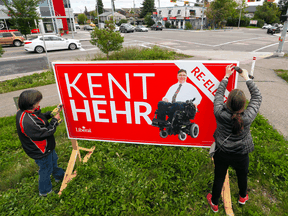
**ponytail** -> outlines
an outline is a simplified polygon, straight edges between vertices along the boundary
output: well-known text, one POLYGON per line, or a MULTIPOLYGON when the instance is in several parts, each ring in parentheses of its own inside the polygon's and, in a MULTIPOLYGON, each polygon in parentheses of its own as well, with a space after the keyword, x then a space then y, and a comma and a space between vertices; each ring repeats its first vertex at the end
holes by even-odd
POLYGON ((233 134, 239 134, 244 128, 243 120, 242 117, 242 113, 234 113, 231 118, 233 120, 232 131, 233 134))
POLYGON ((232 121, 232 133, 235 134, 240 134, 244 127, 242 116, 245 107, 246 99, 244 92, 238 89, 233 89, 230 93, 227 100, 226 104, 229 110, 231 110, 233 113, 231 117, 232 121))

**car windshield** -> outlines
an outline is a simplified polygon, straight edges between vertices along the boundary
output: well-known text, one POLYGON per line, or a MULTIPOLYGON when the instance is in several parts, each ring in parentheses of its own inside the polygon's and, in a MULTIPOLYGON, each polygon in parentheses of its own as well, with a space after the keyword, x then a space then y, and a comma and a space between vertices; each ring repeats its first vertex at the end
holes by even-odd
POLYGON ((144 28, 145 27, 141 25, 137 26, 140 28, 144 28))
POLYGON ((17 36, 24 36, 19 32, 15 32, 13 33, 17 36))

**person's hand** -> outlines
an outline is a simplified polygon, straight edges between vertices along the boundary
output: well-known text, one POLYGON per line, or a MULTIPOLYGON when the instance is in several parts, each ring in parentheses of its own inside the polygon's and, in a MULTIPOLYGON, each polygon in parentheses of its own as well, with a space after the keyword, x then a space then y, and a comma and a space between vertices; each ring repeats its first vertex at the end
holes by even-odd
POLYGON ((229 64, 226 68, 226 73, 225 77, 229 77, 228 78, 233 74, 234 70, 233 68, 234 66, 232 63, 230 66, 229 64))
POLYGON ((244 72, 240 73, 240 76, 244 78, 246 82, 249 78, 248 71, 246 69, 242 69, 242 71, 244 72))
POLYGON ((163 101, 168 102, 168 99, 167 98, 163 98, 163 101))
POLYGON ((58 121, 60 118, 60 114, 58 113, 53 117, 56 118, 58 121))

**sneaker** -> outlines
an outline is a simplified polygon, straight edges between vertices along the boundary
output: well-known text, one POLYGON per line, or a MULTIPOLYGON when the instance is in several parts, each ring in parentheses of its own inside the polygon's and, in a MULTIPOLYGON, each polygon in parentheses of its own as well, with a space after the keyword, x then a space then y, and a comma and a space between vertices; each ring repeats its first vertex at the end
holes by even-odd
POLYGON ((243 205, 247 202, 245 201, 248 201, 249 200, 248 193, 245 198, 242 198, 240 195, 239 198, 238 202, 243 205))
POLYGON ((42 197, 47 197, 47 194, 49 194, 53 192, 57 194, 60 192, 58 190, 54 191, 52 190, 46 194, 41 194, 39 191, 39 195, 42 197))
POLYGON ((212 199, 212 195, 209 193, 206 198, 207 198, 208 203, 210 206, 213 212, 216 212, 214 213, 218 212, 218 205, 214 205, 212 202, 211 197, 212 199))

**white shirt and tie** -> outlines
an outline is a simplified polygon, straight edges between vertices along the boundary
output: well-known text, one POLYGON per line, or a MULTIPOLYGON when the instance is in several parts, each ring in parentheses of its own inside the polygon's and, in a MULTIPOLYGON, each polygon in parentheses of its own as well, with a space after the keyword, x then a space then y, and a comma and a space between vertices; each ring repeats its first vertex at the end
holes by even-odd
MULTIPOLYGON (((191 100, 195 98, 194 104, 199 105, 202 99, 202 96, 194 86, 186 82, 184 83, 183 83, 176 97, 176 102, 178 101, 182 102, 186 102, 187 100, 191 100)), ((172 103, 172 99, 175 93, 179 87, 180 83, 178 82, 170 87, 163 99, 164 101, 164 98, 168 99, 168 102, 172 103)))

